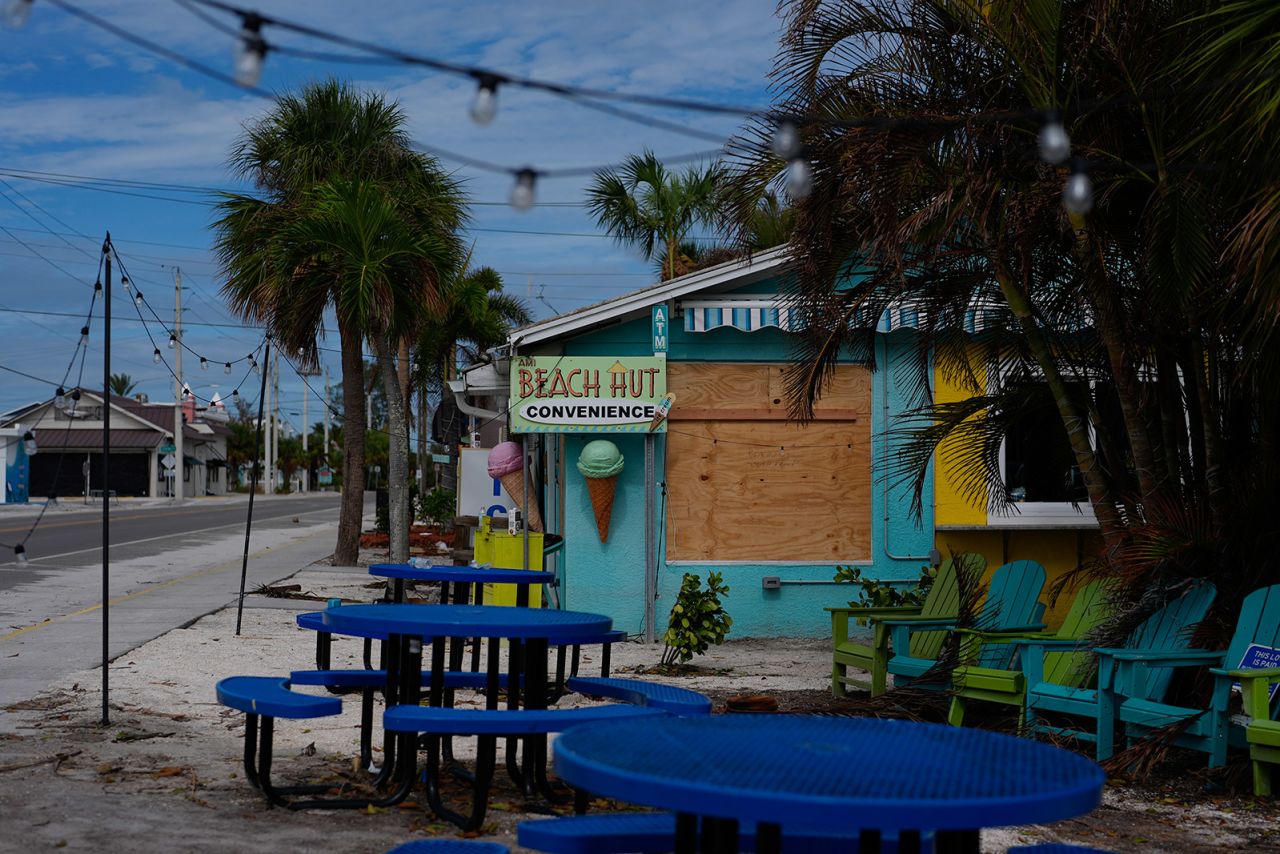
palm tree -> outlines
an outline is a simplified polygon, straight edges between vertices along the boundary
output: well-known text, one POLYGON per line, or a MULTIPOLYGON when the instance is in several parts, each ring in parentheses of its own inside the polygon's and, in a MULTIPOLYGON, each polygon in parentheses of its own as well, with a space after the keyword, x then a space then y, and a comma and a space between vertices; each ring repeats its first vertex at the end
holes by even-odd
MULTIPOLYGON (((332 80, 308 86, 299 94, 279 96, 272 112, 245 130, 230 154, 232 172, 257 184, 262 198, 229 193, 219 204, 215 247, 227 281, 222 290, 232 308, 247 320, 265 325, 279 344, 301 354, 302 361, 315 363, 326 310, 335 310, 342 356, 343 415, 347 424, 365 423, 363 346, 371 307, 350 302, 340 292, 342 262, 327 247, 291 245, 285 235, 301 236, 295 227, 321 198, 315 188, 328 181, 380 181, 395 185, 398 197, 413 198, 418 214, 451 231, 465 219, 454 181, 437 169, 433 160, 410 149, 402 109, 377 94, 360 93, 346 84, 332 80)), ((356 562, 363 507, 364 430, 344 430, 343 489, 335 562, 348 564, 356 562)))
MULTIPOLYGON (((1275 88, 1255 84, 1280 70, 1280 55, 1258 34, 1275 31, 1275 4, 1202 2, 1021 0, 998 4, 968 0, 798 0, 790 4, 774 78, 783 97, 775 112, 803 118, 801 132, 814 179, 812 191, 796 208, 790 247, 796 269, 795 301, 810 323, 798 338, 791 392, 794 415, 803 421, 842 353, 873 359, 874 327, 887 307, 906 304, 917 314, 916 357, 922 402, 935 367, 967 388, 969 399, 923 406, 897 432, 905 442, 899 474, 911 480, 919 507, 942 441, 970 499, 982 506, 1008 501, 998 464, 1002 437, 1045 401, 1056 410, 1105 543, 1093 568, 1124 580, 1112 636, 1159 601, 1149 593, 1187 576, 1211 577, 1219 586, 1218 610, 1230 615, 1247 591, 1280 578, 1280 567, 1267 542, 1268 486, 1280 471, 1280 448, 1274 441, 1280 393, 1271 375, 1280 361, 1275 268, 1280 262, 1280 163, 1274 156, 1275 88), (1037 154, 1037 133, 1062 110, 1078 163, 1047 164, 1037 154), (1073 169, 1087 169, 1094 187, 1092 210, 1063 210, 1063 187, 1073 169), (975 310, 984 318, 981 336, 965 332, 975 310)), ((785 165, 770 151, 771 125, 759 120, 745 129, 734 150, 735 219, 746 230, 763 192, 779 185, 785 165)))
POLYGON ((111 374, 109 383, 112 394, 121 397, 127 397, 132 394, 138 384, 127 374, 121 373, 119 374, 111 374))
POLYGON ((717 187, 722 177, 719 165, 705 167, 691 166, 679 174, 669 171, 651 151, 646 150, 640 155, 631 155, 619 169, 598 172, 587 190, 587 207, 596 219, 597 224, 622 244, 639 248, 646 260, 658 261, 661 279, 670 279, 678 274, 681 244, 695 225, 713 223, 716 216, 717 187))
POLYGON ((442 225, 436 217, 440 196, 433 196, 425 207, 416 195, 403 192, 403 184, 333 180, 315 187, 305 215, 297 218, 284 239, 302 252, 294 263, 300 265, 316 255, 327 259, 326 274, 334 291, 338 310, 365 332, 376 355, 388 413, 388 472, 390 524, 390 560, 401 563, 408 560, 408 528, 411 518, 408 461, 408 416, 395 365, 400 341, 420 329, 441 306, 441 285, 459 265, 459 245, 453 231, 454 220, 442 225))

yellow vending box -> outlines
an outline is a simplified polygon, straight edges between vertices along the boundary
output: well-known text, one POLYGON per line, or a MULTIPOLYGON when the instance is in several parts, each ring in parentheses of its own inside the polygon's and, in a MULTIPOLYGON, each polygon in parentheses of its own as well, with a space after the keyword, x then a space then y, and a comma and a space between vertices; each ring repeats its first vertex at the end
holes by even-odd
MULTIPOLYGON (((474 558, 476 564, 508 569, 524 569, 524 533, 511 534, 504 530, 492 530, 492 517, 485 516, 480 519, 480 526, 475 533, 474 558)), ((484 584, 484 604, 515 606, 516 602, 516 584, 484 584)), ((543 569, 544 533, 530 532, 528 536, 529 542, 529 570, 539 571, 543 569)), ((542 585, 531 585, 529 591, 529 607, 542 607, 542 585)))

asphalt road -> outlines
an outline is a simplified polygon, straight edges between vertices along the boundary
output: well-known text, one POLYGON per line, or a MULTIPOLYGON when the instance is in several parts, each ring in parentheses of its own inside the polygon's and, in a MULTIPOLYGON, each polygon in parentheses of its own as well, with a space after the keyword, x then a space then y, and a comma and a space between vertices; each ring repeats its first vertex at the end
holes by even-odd
MULTIPOLYGON (((247 502, 203 506, 197 501, 181 507, 155 507, 132 509, 111 508, 110 529, 112 550, 120 549, 119 557, 154 554, 182 544, 189 536, 215 531, 243 530, 246 520, 247 502)), ((62 566, 100 564, 102 514, 97 512, 48 514, 25 545, 31 566, 23 568, 12 561, 10 553, 0 549, 0 591, 28 583, 38 578, 54 564, 62 566)), ((304 515, 311 521, 337 519, 339 495, 324 494, 314 497, 255 498, 254 526, 266 525, 304 515)), ((0 518, 0 543, 11 543, 21 539, 34 521, 34 517, 0 518)))

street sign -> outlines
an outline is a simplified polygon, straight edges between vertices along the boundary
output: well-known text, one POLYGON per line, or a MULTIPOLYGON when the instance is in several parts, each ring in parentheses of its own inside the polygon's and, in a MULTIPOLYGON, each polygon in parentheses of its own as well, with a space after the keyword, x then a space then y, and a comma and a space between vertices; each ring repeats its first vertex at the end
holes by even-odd
POLYGON ((331 485, 333 481, 333 475, 332 470, 328 467, 321 467, 318 471, 318 481, 319 485, 331 485))
POLYGON ((175 467, 176 457, 171 454, 167 454, 161 458, 161 462, 165 469, 172 469, 175 467))
POLYGON ((171 454, 176 451, 176 446, 172 443, 166 443, 160 446, 159 451, 166 454, 171 454))

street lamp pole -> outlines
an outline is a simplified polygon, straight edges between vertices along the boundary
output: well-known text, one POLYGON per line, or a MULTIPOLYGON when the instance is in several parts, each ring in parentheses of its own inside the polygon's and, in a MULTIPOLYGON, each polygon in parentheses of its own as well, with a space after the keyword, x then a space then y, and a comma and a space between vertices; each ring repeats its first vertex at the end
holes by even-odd
POLYGON ((184 445, 183 440, 184 427, 183 396, 181 308, 181 270, 175 267, 175 307, 174 326, 175 348, 175 369, 174 450, 175 461, 173 479, 173 500, 175 504, 182 504, 183 500, 184 445))

